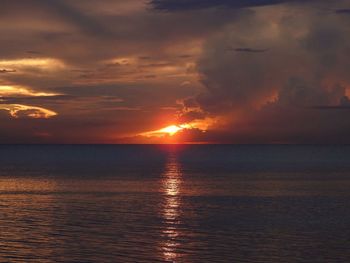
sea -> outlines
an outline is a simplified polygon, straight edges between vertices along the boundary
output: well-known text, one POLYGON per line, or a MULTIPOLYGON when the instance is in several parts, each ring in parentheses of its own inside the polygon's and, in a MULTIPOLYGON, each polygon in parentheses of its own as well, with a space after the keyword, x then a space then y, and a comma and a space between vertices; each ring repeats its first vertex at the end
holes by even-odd
POLYGON ((286 262, 350 262, 350 146, 342 145, 0 145, 0 262, 46 263, 55 262, 126 262, 255 262, 281 263, 286 262))

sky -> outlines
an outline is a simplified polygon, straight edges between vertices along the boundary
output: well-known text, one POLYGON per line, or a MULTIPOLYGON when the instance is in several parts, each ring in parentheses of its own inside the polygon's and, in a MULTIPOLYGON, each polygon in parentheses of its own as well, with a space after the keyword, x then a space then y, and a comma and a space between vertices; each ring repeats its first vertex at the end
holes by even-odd
POLYGON ((288 144, 341 144, 350 142, 350 0, 132 0, 2 0, 0 4, 0 143, 179 143, 288 144))

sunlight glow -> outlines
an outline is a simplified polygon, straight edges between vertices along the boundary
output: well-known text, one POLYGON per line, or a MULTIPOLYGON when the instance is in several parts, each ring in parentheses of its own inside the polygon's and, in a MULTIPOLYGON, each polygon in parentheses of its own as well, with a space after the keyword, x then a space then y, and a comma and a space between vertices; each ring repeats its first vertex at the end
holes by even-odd
POLYGON ((162 181, 161 184, 162 186, 161 190, 163 194, 163 198, 162 207, 161 213, 164 225, 166 226, 162 231, 163 241, 160 247, 163 253, 163 257, 166 262, 177 262, 177 259, 180 255, 178 248, 181 245, 178 241, 178 237, 182 234, 180 229, 178 225, 180 222, 180 213, 182 208, 181 195, 182 176, 180 164, 177 161, 176 156, 172 155, 169 159, 162 177, 162 181))

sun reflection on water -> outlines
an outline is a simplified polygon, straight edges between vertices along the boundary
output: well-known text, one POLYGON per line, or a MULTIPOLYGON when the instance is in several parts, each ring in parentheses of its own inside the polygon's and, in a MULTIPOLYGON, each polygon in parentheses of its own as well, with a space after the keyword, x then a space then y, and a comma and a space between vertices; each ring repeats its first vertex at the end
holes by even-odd
POLYGON ((162 215, 163 223, 165 226, 162 232, 165 241, 161 244, 161 248, 164 260, 167 262, 176 262, 179 255, 177 250, 179 245, 178 238, 180 231, 178 226, 180 222, 181 198, 180 200, 182 179, 182 175, 181 171, 180 166, 176 158, 175 153, 169 157, 162 179, 162 186, 161 190, 164 197, 162 209, 162 215))

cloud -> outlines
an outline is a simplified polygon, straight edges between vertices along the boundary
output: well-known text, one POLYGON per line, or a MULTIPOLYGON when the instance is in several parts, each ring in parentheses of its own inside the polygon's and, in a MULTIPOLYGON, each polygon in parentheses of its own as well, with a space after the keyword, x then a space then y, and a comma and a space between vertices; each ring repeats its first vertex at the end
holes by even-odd
MULTIPOLYGON (((20 69, 37 68, 43 70, 56 70, 64 68, 65 66, 63 62, 57 59, 51 58, 23 58, 19 59, 5 60, 0 60, 0 66, 16 68, 14 69, 20 69)), ((11 71, 14 72, 16 71, 11 71)))
POLYGON ((68 23, 76 27, 80 30, 87 33, 102 36, 108 36, 109 34, 108 28, 104 26, 95 19, 89 16, 80 10, 74 7, 69 1, 61 0, 52 0, 48 1, 44 0, 17 0, 19 1, 1 0, 1 9, 0 14, 4 16, 11 14, 20 17, 20 19, 27 19, 31 16, 36 16, 39 18, 45 18, 51 15, 51 19, 55 19, 61 22, 68 23))
POLYGON ((49 92, 37 92, 29 89, 25 87, 16 86, 4 85, 0 85, 0 97, 15 96, 24 96, 43 97, 47 97, 60 95, 60 94, 49 92))
POLYGON ((13 73, 15 73, 17 71, 15 70, 1 69, 0 70, 0 74, 13 73))
POLYGON ((10 115, 14 118, 27 118, 42 119, 46 119, 51 118, 57 115, 57 113, 53 111, 40 107, 31 106, 18 104, 0 104, 0 110, 4 110, 8 111, 10 115))
POLYGON ((350 110, 350 106, 344 106, 341 105, 337 106, 315 106, 311 108, 322 110, 340 110, 338 109, 350 110))
POLYGON ((345 15, 350 14, 350 9, 338 9, 334 11, 336 12, 334 13, 342 15, 343 13, 345 15))
POLYGON ((229 48, 226 50, 231 51, 241 52, 254 53, 261 53, 266 52, 269 50, 267 49, 258 49, 248 48, 244 47, 246 48, 229 48))
POLYGON ((274 5, 278 4, 287 3, 301 3, 309 1, 307 0, 218 0, 214 1, 210 0, 151 0, 150 3, 154 9, 164 11, 177 11, 192 10, 209 8, 218 7, 224 7, 228 8, 237 9, 253 7, 274 5))
MULTIPOLYGON (((295 143, 315 142, 320 143, 345 142, 350 140, 344 135, 350 127, 350 120, 341 110, 348 109, 347 89, 350 85, 350 78, 347 72, 350 64, 345 55, 350 47, 350 38, 348 32, 348 25, 340 17, 330 14, 320 16, 312 7, 298 8, 301 6, 287 7, 272 7, 261 10, 253 15, 245 17, 208 39, 204 47, 204 51, 198 61, 197 66, 205 91, 187 100, 191 107, 196 108, 195 112, 202 112, 197 118, 206 118, 210 116, 221 116, 225 121, 219 125, 211 127, 207 133, 201 136, 202 141, 248 142, 295 143), (268 53, 265 49, 238 48, 237 52, 227 52, 227 46, 249 47, 258 45, 270 48, 268 53), (259 56, 246 56, 246 52, 259 53, 259 56)), ((183 115, 193 113, 183 104, 183 115)))
POLYGON ((346 96, 344 96, 340 99, 340 103, 339 105, 335 105, 319 106, 315 106, 312 108, 323 110, 337 110, 339 109, 350 110, 350 98, 346 96))

